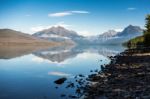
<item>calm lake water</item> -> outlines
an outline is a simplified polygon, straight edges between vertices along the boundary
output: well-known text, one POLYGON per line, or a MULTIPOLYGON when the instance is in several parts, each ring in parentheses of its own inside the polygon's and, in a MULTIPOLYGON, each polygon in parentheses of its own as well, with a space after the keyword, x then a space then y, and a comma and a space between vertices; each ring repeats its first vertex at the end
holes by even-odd
POLYGON ((75 88, 66 88, 67 83, 70 81, 74 82, 74 77, 79 74, 82 74, 86 76, 90 74, 91 74, 91 70, 100 70, 100 65, 105 64, 107 64, 111 61, 106 57, 115 55, 124 50, 125 49, 121 46, 83 46, 69 47, 63 46, 65 47, 59 47, 44 49, 32 52, 24 50, 20 51, 20 50, 4 52, 7 50, 0 51, 0 99, 62 99, 61 95, 64 94, 68 95, 73 94, 74 96, 75 92, 75 88), (54 83, 54 81, 62 77, 67 77, 67 79, 62 85, 58 85, 54 83))

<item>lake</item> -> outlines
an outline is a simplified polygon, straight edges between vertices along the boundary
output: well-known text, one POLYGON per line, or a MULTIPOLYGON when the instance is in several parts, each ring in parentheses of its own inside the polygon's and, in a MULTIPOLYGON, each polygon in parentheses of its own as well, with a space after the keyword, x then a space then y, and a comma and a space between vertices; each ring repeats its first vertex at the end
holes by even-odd
POLYGON ((100 65, 107 64, 110 62, 108 56, 113 56, 121 52, 126 48, 121 47, 123 46, 116 45, 113 46, 65 46, 57 47, 42 49, 34 51, 33 50, 23 49, 19 48, 19 50, 16 50, 16 48, 11 48, 9 47, 4 49, 0 48, 0 99, 61 99, 67 95, 67 96, 72 95, 76 95, 75 88, 68 88, 66 87, 67 85, 70 81, 75 82, 74 79, 77 75, 81 74, 85 76, 87 76, 93 72, 97 70, 101 70, 100 65), (64 83, 59 85, 53 82, 63 77, 66 77, 67 79, 64 83))

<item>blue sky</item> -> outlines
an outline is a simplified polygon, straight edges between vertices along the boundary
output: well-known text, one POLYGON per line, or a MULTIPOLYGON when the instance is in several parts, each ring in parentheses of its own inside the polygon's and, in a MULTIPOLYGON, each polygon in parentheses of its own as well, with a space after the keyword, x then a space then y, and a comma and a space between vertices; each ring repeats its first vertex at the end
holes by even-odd
POLYGON ((52 26, 59 26, 57 25, 63 26, 66 28, 74 30, 78 32, 79 34, 87 36, 100 34, 110 29, 114 29, 118 31, 122 29, 130 24, 139 26, 144 27, 145 21, 145 16, 150 13, 150 0, 0 0, 0 28, 8 28, 18 30, 23 32, 32 34, 33 33, 39 30, 48 28, 52 26))

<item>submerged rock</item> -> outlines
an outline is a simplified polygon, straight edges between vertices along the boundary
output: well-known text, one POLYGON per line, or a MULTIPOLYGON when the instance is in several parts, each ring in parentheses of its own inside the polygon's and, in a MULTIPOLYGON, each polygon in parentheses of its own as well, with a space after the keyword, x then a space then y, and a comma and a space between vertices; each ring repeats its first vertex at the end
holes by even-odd
POLYGON ((69 95, 69 98, 78 98, 78 97, 73 95, 69 95))
POLYGON ((59 85, 64 83, 64 82, 68 79, 64 77, 59 79, 55 81, 54 82, 54 83, 59 84, 59 85))

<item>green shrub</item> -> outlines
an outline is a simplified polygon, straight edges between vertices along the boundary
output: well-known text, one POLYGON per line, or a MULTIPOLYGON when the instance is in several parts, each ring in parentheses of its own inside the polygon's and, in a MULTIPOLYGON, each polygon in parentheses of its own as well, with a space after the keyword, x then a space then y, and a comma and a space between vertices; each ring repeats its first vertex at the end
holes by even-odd
POLYGON ((144 37, 143 36, 139 36, 139 37, 134 38, 125 43, 125 45, 126 45, 131 48, 143 45, 144 39, 144 37))

